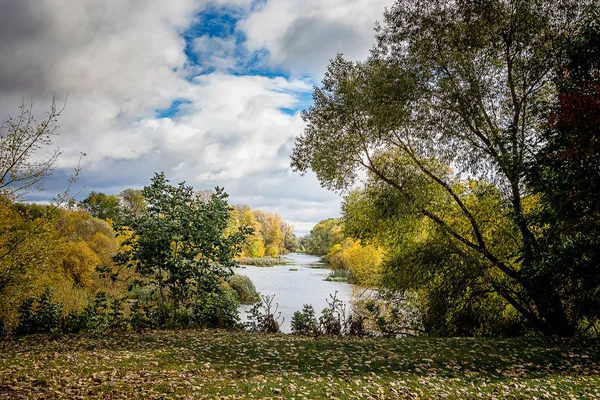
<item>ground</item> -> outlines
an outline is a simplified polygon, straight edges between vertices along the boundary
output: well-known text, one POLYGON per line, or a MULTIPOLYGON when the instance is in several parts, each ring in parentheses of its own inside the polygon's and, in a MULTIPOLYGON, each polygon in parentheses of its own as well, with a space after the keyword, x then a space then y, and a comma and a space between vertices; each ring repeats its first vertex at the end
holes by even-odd
POLYGON ((43 336, 32 336, 0 342, 0 398, 186 398, 235 399, 239 398, 352 399, 517 398, 600 399, 600 341, 554 341, 543 338, 489 339, 410 338, 406 339, 364 339, 254 334, 213 330, 186 330, 105 335, 43 336))

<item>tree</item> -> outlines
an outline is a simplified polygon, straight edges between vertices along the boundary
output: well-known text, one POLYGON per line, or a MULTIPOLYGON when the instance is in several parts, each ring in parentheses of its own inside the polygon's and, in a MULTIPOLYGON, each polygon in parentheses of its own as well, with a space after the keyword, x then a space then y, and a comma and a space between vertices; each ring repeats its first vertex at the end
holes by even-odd
MULTIPOLYGON (((370 176, 364 189, 355 189, 345 199, 342 206, 343 218, 347 234, 359 238, 366 243, 375 243, 386 248, 385 259, 382 266, 382 286, 411 299, 411 305, 417 308, 421 316, 420 321, 426 334, 437 336, 512 335, 523 332, 523 318, 495 292, 494 286, 509 283, 488 263, 474 252, 466 252, 432 221, 417 210, 423 206, 444 214, 445 219, 454 230, 462 233, 468 231, 468 227, 461 215, 461 210, 448 198, 447 193, 435 185, 419 182, 418 175, 413 178, 420 189, 420 195, 408 205, 393 187, 370 176)), ((493 238, 491 250, 499 256, 508 258, 519 249, 514 240, 515 230, 510 220, 499 211, 503 205, 501 196, 493 186, 471 181, 454 186, 454 190, 460 194, 471 211, 481 223, 482 235, 487 239, 493 238)), ((410 176, 405 176, 404 181, 407 186, 411 180, 410 176)))
POLYGON ((307 252, 311 254, 322 256, 326 255, 334 245, 341 243, 344 239, 342 223, 339 218, 329 218, 318 222, 311 230, 308 235, 304 238, 303 243, 307 252))
POLYGON ((287 252, 298 252, 300 248, 299 247, 299 243, 298 238, 294 231, 294 227, 287 223, 283 222, 281 229, 284 235, 284 247, 287 252))
POLYGON ((234 207, 237 212, 237 222, 236 229, 243 227, 251 229, 252 233, 246 237, 246 241, 242 249, 241 255, 247 257, 264 257, 265 253, 265 245, 263 237, 261 233, 261 224, 257 220, 253 211, 247 206, 243 205, 239 205, 234 207))
POLYGON ((575 34, 568 43, 567 56, 562 66, 553 73, 560 94, 553 102, 543 116, 547 123, 542 133, 544 143, 531 162, 527 171, 527 182, 539 199, 539 206, 531 216, 532 223, 543 233, 538 241, 538 246, 543 249, 537 262, 544 265, 544 270, 549 272, 573 305, 572 309, 586 325, 583 329, 588 330, 594 327, 600 318, 600 192, 594 189, 600 187, 600 29, 600 16, 596 10, 577 27, 575 34))
POLYGON ((80 208, 84 210, 94 217, 104 220, 109 219, 113 221, 118 220, 122 212, 120 201, 118 197, 114 195, 107 195, 101 192, 92 191, 84 200, 79 203, 80 208))
POLYGON ((130 213, 136 218, 140 216, 144 211, 147 205, 141 190, 131 189, 126 189, 121 192, 119 196, 123 203, 123 207, 125 211, 130 213))
POLYGON ((63 110, 56 107, 56 98, 53 98, 49 110, 43 120, 39 121, 33 116, 33 105, 21 104, 17 117, 9 117, 0 127, 0 312, 1 320, 0 325, 14 323, 10 319, 15 306, 30 289, 39 275, 43 275, 50 269, 52 261, 58 256, 58 239, 52 223, 59 206, 69 198, 69 188, 77 178, 79 167, 69 179, 69 187, 55 199, 55 204, 49 207, 35 206, 31 208, 15 202, 33 191, 43 189, 43 182, 54 170, 61 151, 50 149, 57 133, 57 120, 63 110))
POLYGON ((265 247, 265 255, 273 257, 276 257, 285 252, 284 241, 285 238, 282 229, 284 222, 280 215, 276 213, 266 213, 260 210, 254 211, 254 215, 261 228, 260 232, 263 238, 265 247))
POLYGON ((28 107, 24 102, 19 108, 19 115, 15 117, 9 117, 0 127, 0 195, 8 197, 12 199, 21 198, 32 190, 41 190, 43 182, 54 170, 60 151, 54 150, 46 157, 38 161, 32 157, 38 151, 48 148, 52 145, 52 140, 57 134, 57 120, 63 110, 56 107, 56 98, 53 98, 48 112, 42 121, 38 122, 33 115, 33 102, 28 107))
POLYGON ((152 284, 158 288, 160 312, 163 326, 184 307, 199 308, 202 302, 211 301, 214 293, 220 290, 220 279, 232 274, 231 269, 235 265, 234 256, 240 249, 248 230, 244 228, 229 236, 224 235, 228 223, 230 208, 226 202, 227 194, 218 187, 207 202, 194 195, 193 188, 183 182, 176 186, 171 186, 163 173, 155 175, 150 186, 147 186, 141 191, 148 205, 140 216, 127 221, 127 229, 133 232, 130 238, 123 243, 130 248, 117 255, 116 261, 134 268, 152 284), (172 311, 169 316, 167 308, 172 311))
POLYGON ((61 245, 62 259, 62 265, 65 273, 73 279, 74 283, 82 287, 90 287, 97 277, 97 268, 104 269, 109 267, 118 250, 118 243, 113 230, 106 221, 94 217, 86 212, 80 211, 64 210, 56 220, 56 229, 65 242, 61 245))
POLYGON ((291 166, 302 173, 312 168, 323 185, 331 189, 343 190, 352 186, 362 169, 390 187, 408 205, 426 218, 458 248, 465 259, 477 258, 494 269, 499 277, 493 284, 493 291, 528 320, 530 326, 539 331, 567 336, 573 335, 578 322, 561 290, 539 259, 538 239, 529 222, 524 200, 527 196, 525 177, 526 166, 542 140, 538 114, 555 94, 552 73, 564 57, 566 40, 594 3, 569 0, 554 2, 540 0, 463 2, 400 0, 384 14, 384 24, 377 29, 377 43, 368 60, 353 64, 339 56, 330 63, 321 88, 315 88, 313 95, 314 105, 303 113, 308 128, 297 138, 291 166), (495 251, 495 238, 483 235, 482 221, 475 214, 458 188, 464 173, 494 186, 502 196, 502 205, 498 212, 509 218, 516 230, 513 238, 518 244, 518 252, 507 257, 495 251), (423 202, 418 181, 436 186, 460 212, 460 224, 452 223, 442 205, 423 202), (453 165, 456 171, 449 171, 447 165, 453 165))
POLYGON ((349 282, 361 285, 375 286, 379 285, 380 271, 383 255, 382 250, 373 245, 369 244, 363 245, 359 241, 348 238, 341 243, 333 246, 328 254, 329 263, 333 268, 338 269, 348 270, 351 274, 349 282))

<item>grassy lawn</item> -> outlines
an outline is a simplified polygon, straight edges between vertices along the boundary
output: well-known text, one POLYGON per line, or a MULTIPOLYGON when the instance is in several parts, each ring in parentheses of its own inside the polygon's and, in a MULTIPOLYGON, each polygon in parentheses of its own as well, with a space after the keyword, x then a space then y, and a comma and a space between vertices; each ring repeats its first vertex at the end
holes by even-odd
POLYGON ((413 399, 442 398, 458 399, 479 398, 522 398, 591 399, 600 398, 600 341, 553 343, 544 339, 446 339, 424 338, 390 340, 378 339, 303 338, 285 335, 263 335, 218 331, 187 330, 150 332, 138 335, 133 333, 98 336, 81 335, 52 338, 48 336, 33 336, 0 342, 0 398, 218 398, 222 399, 249 398, 413 399))

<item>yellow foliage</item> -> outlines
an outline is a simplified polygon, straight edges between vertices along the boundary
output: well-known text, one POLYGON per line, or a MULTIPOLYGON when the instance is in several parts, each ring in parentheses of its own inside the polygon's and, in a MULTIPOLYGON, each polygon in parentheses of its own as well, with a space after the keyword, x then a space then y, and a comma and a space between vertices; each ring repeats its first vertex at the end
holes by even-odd
POLYGON ((91 285, 96 274, 95 269, 100 263, 100 258, 97 253, 92 250, 84 240, 72 242, 66 242, 63 248, 64 256, 62 264, 65 272, 73 278, 75 283, 83 287, 88 287, 91 285))
POLYGON ((98 255, 101 265, 105 265, 111 262, 113 257, 117 254, 118 248, 119 246, 117 240, 113 237, 109 237, 104 234, 105 233, 97 232, 96 231, 88 243, 89 247, 98 255))
POLYGON ((340 244, 333 246, 329 254, 330 264, 335 268, 350 270, 354 281, 359 284, 364 285, 378 285, 381 271, 381 265, 383 258, 383 251, 372 245, 361 245, 360 241, 350 239, 346 239, 340 244))
POLYGON ((265 248, 265 255, 271 257, 276 257, 279 255, 279 251, 278 250, 275 246, 271 245, 270 245, 265 248))
POLYGON ((247 239, 247 243, 243 246, 242 255, 244 257, 265 257, 265 248, 263 240, 261 236, 254 234, 247 239))

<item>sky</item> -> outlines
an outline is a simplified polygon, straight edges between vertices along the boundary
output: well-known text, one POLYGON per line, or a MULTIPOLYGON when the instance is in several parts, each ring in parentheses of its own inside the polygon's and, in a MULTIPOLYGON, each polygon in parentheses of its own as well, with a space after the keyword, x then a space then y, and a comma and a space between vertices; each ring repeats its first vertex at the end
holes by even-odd
POLYGON ((0 5, 0 117, 15 116, 21 103, 33 101, 33 114, 42 119, 55 92, 61 105, 66 101, 54 146, 63 151, 54 175, 45 182, 45 191, 31 196, 32 201, 46 201, 65 189, 68 177, 84 152, 76 189, 81 200, 92 190, 114 195, 127 188, 141 188, 149 183, 154 172, 164 171, 173 184, 184 181, 199 191, 224 186, 231 204, 243 204, 268 212, 276 212, 296 227, 297 234, 305 234, 321 219, 339 216, 342 195, 322 189, 313 173, 301 176, 290 169, 290 158, 295 138, 305 129, 299 112, 311 105, 312 88, 320 83, 330 59, 340 52, 353 61, 366 58, 375 38, 373 28, 391 2, 387 0, 132 0, 1 0, 0 5))

